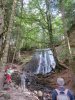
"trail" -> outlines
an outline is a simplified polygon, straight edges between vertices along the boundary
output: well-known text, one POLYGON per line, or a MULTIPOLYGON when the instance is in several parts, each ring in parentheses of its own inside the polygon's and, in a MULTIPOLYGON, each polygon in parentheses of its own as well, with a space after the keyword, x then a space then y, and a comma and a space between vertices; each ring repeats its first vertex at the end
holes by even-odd
POLYGON ((37 96, 34 92, 27 89, 25 89, 24 93, 19 85, 18 88, 16 85, 16 87, 13 85, 10 86, 8 90, 4 90, 2 85, 3 83, 3 72, 0 72, 0 100, 39 100, 37 96), (11 97, 10 98, 10 99, 7 98, 11 97))
POLYGON ((13 87, 14 88, 10 88, 10 90, 4 91, 2 92, 7 95, 5 96, 0 97, 0 100, 35 100, 39 100, 35 93, 32 92, 27 89, 26 88, 24 92, 23 92, 20 87, 17 89, 13 87), (9 97, 10 95, 10 98, 9 97), (9 98, 9 99, 8 99, 8 98, 9 98))
POLYGON ((38 98, 34 93, 29 91, 26 89, 25 92, 22 92, 21 89, 16 89, 10 92, 11 99, 9 100, 38 100, 38 98))

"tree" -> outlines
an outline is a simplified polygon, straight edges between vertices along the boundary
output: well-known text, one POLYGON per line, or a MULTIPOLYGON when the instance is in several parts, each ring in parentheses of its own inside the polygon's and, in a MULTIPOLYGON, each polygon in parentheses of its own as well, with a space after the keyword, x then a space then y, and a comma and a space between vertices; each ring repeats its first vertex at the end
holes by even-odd
POLYGON ((8 29, 10 17, 11 13, 11 10, 12 6, 11 8, 12 4, 12 0, 7 0, 9 1, 5 0, 1 0, 0 2, 1 6, 0 4, 2 11, 1 9, 2 14, 3 18, 2 16, 3 24, 2 30, 3 29, 1 32, 0 30, 1 34, 0 32, 0 36, 1 42, 0 40, 1 44, 0 57, 0 61, 1 59, 3 54, 4 46, 5 48, 6 37, 8 29))
POLYGON ((1 0, 0 3, 0 58, 2 54, 2 50, 3 44, 2 46, 3 42, 3 34, 4 22, 4 9, 3 4, 4 6, 3 1, 4 0, 1 0))
POLYGON ((0 4, 0 35, 1 35, 3 31, 4 21, 4 12, 3 14, 4 10, 2 6, 2 2, 0 2, 1 6, 0 4))
POLYGON ((14 17, 16 4, 17 0, 13 0, 12 11, 9 23, 8 32, 7 31, 6 42, 4 52, 2 59, 2 62, 4 66, 7 62, 8 51, 10 42, 11 32, 12 30, 14 17))

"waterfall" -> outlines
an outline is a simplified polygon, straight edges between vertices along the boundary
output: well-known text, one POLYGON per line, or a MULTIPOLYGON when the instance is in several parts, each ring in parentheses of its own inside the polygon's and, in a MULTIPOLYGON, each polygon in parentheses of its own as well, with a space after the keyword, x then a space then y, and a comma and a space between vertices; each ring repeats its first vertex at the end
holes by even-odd
POLYGON ((37 73, 38 74, 40 72, 42 59, 42 53, 40 53, 39 58, 39 62, 37 70, 36 74, 37 73))
POLYGON ((56 65, 54 58, 52 51, 48 51, 50 61, 50 65, 54 70, 56 65))
POLYGON ((47 50, 46 55, 48 67, 47 68, 47 73, 51 72, 52 69, 50 65, 50 58, 47 50))
POLYGON ((51 72, 53 68, 54 70, 56 65, 52 51, 49 49, 44 49, 42 50, 37 50, 36 54, 38 54, 35 56, 39 56, 38 59, 39 57, 39 61, 37 62, 39 62, 37 66, 36 73, 37 74, 41 74, 39 73, 44 74, 51 72))

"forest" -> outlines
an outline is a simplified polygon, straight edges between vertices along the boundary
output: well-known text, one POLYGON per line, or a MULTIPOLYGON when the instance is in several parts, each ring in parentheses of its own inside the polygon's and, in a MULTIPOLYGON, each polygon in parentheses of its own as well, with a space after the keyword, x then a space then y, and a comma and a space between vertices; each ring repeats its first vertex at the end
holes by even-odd
MULTIPOLYGON (((47 89, 49 86, 50 90, 56 88, 56 81, 57 77, 63 77, 66 81, 66 85, 70 88, 71 88, 75 95, 75 47, 75 0, 0 0, 0 76, 1 80, 0 84, 0 88, 2 87, 1 85, 3 81, 2 79, 3 79, 5 72, 5 67, 10 66, 16 66, 16 70, 13 76, 13 73, 12 76, 16 81, 17 79, 17 74, 19 78, 19 75, 22 70, 27 71, 29 71, 31 76, 30 80, 33 80, 28 88, 29 88, 31 95, 26 94, 26 93, 29 93, 27 89, 25 94, 30 98, 24 98, 23 100, 54 100, 52 99, 51 98, 51 94, 50 92, 50 97, 49 99, 36 99, 31 97, 33 92, 34 92, 34 94, 40 95, 44 94, 44 85, 47 89), (45 50, 51 50, 52 54, 54 59, 55 63, 55 67, 50 70, 46 66, 47 61, 50 65, 48 58, 49 60, 49 53, 45 50), (42 67, 38 68, 38 70, 42 69, 44 70, 47 69, 46 72, 50 72, 43 75, 41 73, 38 75, 32 75, 34 74, 32 70, 35 70, 39 65, 40 67, 39 62, 43 63, 42 67), (46 57, 47 59, 46 63, 41 60, 39 60, 43 57, 40 56, 44 56, 44 61, 46 57), (36 51, 38 52, 36 56, 36 51), (37 61, 35 59, 40 59, 37 61), (44 69, 44 65, 45 67, 45 69, 44 69)), ((6 90, 6 96, 5 94, 4 96, 5 91, 5 90, 1 90, 0 94, 4 95, 2 100, 8 100, 9 94, 10 94, 11 98, 10 100, 17 100, 18 98, 14 96, 14 99, 12 99, 12 92, 10 93, 6 90)), ((18 96, 18 91, 20 90, 18 84, 14 86, 18 89, 16 92, 18 96)), ((20 100, 24 97, 20 93, 19 100, 20 100)), ((15 90, 10 89, 14 92, 15 90)), ((46 95, 47 93, 49 91, 46 91, 46 95)), ((11 83, 14 84, 14 82, 11 83)), ((9 83, 8 86, 9 88, 9 83)))

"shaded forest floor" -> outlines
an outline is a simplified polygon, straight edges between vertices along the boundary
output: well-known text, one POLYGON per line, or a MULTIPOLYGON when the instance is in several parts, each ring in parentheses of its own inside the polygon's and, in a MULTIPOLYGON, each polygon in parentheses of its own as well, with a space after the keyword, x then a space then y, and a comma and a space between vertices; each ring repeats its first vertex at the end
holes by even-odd
MULTIPOLYGON (((68 69, 64 69, 59 72, 56 69, 55 72, 52 73, 52 74, 44 75, 44 76, 42 76, 40 75, 40 76, 36 77, 36 81, 38 84, 37 86, 35 86, 35 89, 40 87, 38 85, 40 84, 45 86, 45 85, 52 88, 56 88, 58 86, 56 85, 56 79, 57 79, 57 77, 63 77, 65 79, 65 86, 73 90, 73 91, 75 90, 75 87, 73 82, 74 80, 72 76, 73 74, 71 70, 68 69), (37 86, 38 86, 38 87, 37 86)), ((32 57, 33 56, 33 52, 30 51, 30 52, 24 52, 21 54, 22 59, 24 58, 24 65, 26 62, 29 62, 29 61, 32 57), (25 55, 25 56, 24 55, 25 55)), ((71 67, 75 65, 75 61, 71 63, 71 67)), ((66 63, 68 65, 68 62, 67 63, 65 59, 63 63, 66 63)), ((34 87, 33 85, 32 87, 34 87)), ((22 60, 23 61, 23 60, 22 60)), ((35 84, 36 85, 36 84, 35 84)))
MULTIPOLYGON (((41 91, 42 91, 43 95, 45 93, 49 94, 47 93, 52 93, 51 92, 52 90, 53 89, 57 87, 56 82, 56 78, 61 76, 62 77, 66 80, 66 85, 65 83, 66 87, 67 87, 71 89, 72 90, 73 89, 72 86, 73 85, 71 76, 71 72, 68 70, 64 70, 59 73, 55 72, 57 73, 52 73, 51 75, 43 76, 44 77, 39 76, 37 81, 37 77, 35 81, 39 83, 35 84, 31 84, 28 89, 28 91, 26 88, 25 92, 22 92, 21 88, 16 86, 17 87, 12 87, 14 86, 10 87, 10 90, 9 90, 4 91, 3 89, 3 92, 5 95, 1 97, 0 96, 0 100, 9 100, 9 99, 6 98, 9 98, 9 94, 10 95, 10 100, 37 100, 41 100, 37 98, 39 97, 38 96, 35 91, 38 91, 36 92, 41 91)), ((50 98, 51 96, 51 94, 50 94, 50 98)))
MULTIPOLYGON (((52 93, 49 91, 51 91, 55 88, 57 87, 56 82, 57 77, 63 77, 65 80, 65 86, 69 88, 74 91, 74 95, 75 93, 75 86, 73 85, 73 81, 72 74, 71 70, 67 69, 63 70, 65 69, 61 70, 60 72, 56 71, 50 74, 44 75, 45 76, 39 75, 37 78, 36 76, 32 78, 36 79, 32 82, 34 83, 30 85, 28 89, 30 90, 25 89, 27 90, 24 92, 23 93, 20 87, 19 88, 11 87, 10 90, 6 91, 2 90, 0 90, 4 92, 2 93, 9 94, 10 94, 10 100, 38 100, 38 95, 36 95, 35 91, 38 91, 36 92, 41 91, 42 91, 43 94, 46 92, 52 93)), ((25 63, 24 64, 30 60, 32 56, 32 52, 26 52, 21 54, 21 59, 23 59, 23 62, 21 63, 25 63)), ((5 96, 6 97, 1 96, 0 99, 1 100, 9 100, 5 98, 7 97, 5 96)), ((22 68, 21 67, 21 66, 18 66, 17 70, 18 69, 19 72, 22 68)), ((74 61, 73 64, 70 65, 73 66, 75 65, 75 63, 74 61)), ((0 76, 1 78, 1 74, 0 76)), ((2 83, 1 81, 0 83, 2 83)))

